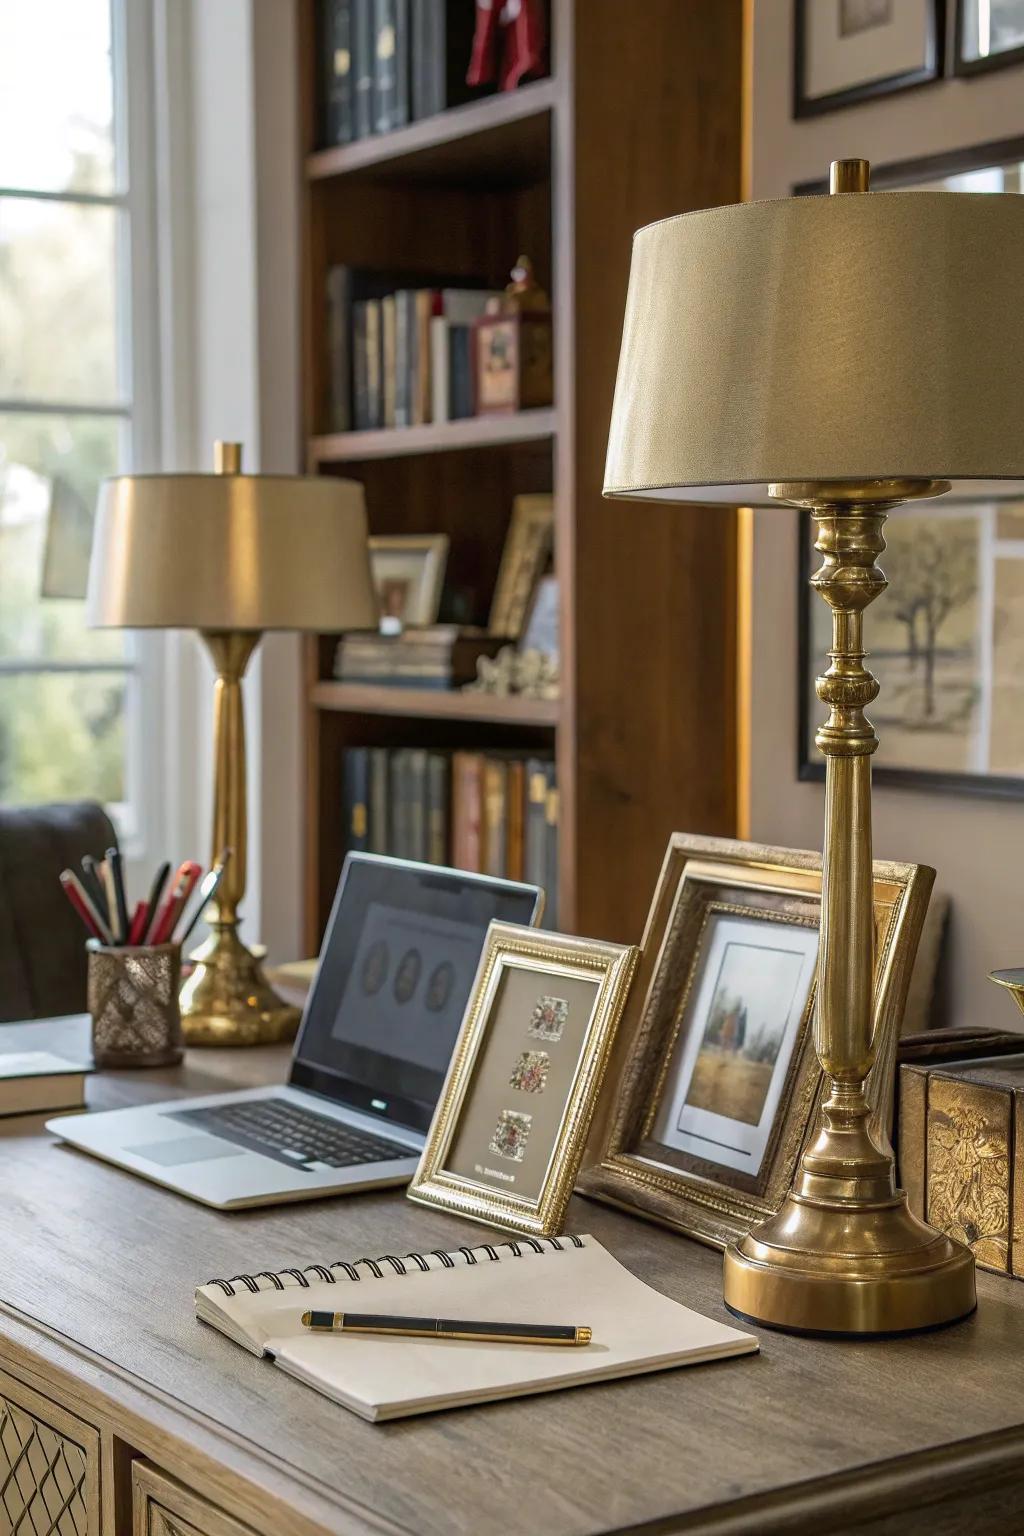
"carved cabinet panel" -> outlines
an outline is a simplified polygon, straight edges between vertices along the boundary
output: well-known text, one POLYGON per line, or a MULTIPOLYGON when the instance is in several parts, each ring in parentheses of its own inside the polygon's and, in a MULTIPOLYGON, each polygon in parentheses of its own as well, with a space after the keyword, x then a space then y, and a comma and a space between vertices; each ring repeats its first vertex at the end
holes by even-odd
POLYGON ((0 1531, 25 1536, 100 1536, 99 1437, 96 1430, 0 1370, 0 1531))
POLYGON ((251 1530, 181 1484, 169 1478, 147 1462, 139 1460, 132 1465, 133 1536, 255 1536, 251 1530))

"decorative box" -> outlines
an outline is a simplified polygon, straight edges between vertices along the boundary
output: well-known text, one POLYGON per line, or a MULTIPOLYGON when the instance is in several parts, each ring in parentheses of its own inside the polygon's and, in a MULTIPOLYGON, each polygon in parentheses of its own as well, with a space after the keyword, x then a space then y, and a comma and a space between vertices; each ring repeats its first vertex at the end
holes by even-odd
POLYGON ((535 281, 529 258, 521 256, 512 272, 513 280, 500 298, 489 300, 485 313, 474 322, 475 367, 474 371, 476 410, 478 414, 511 412, 550 405, 553 397, 552 319, 548 297, 535 281))
POLYGON ((980 1267, 1024 1278, 1024 1051, 1013 1055, 934 1066, 907 1064, 900 1067, 899 1174, 913 1212, 954 1238, 970 1246, 980 1267))

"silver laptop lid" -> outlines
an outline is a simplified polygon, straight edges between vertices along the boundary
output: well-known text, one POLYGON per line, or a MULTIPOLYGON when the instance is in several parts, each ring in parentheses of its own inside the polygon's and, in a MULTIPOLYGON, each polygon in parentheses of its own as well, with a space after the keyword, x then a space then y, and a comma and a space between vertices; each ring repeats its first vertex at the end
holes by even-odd
POLYGON ((539 920, 544 898, 536 886, 370 854, 350 853, 346 859, 322 946, 317 976, 308 997, 294 1053, 289 1083, 423 1133, 428 1129, 466 1006, 488 926, 492 918, 529 925, 539 920))

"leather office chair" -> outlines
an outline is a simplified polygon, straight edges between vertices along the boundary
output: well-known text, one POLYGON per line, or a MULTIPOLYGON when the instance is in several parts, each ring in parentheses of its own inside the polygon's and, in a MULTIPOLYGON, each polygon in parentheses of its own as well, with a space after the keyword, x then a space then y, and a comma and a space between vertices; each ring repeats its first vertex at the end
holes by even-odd
POLYGON ((0 1023, 85 1012, 87 966, 84 929, 60 887, 58 876, 65 867, 78 868, 85 853, 100 859, 118 841, 112 824, 101 806, 87 801, 0 810, 0 1023))

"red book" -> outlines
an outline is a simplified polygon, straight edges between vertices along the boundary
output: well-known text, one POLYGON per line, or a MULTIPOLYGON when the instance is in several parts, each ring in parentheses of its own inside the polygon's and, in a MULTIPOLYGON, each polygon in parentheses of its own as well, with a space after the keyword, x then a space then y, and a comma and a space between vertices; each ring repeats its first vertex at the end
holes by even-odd
POLYGON ((483 781, 484 763, 483 754, 470 752, 455 752, 452 759, 452 857, 454 866, 479 874, 482 868, 483 781))

